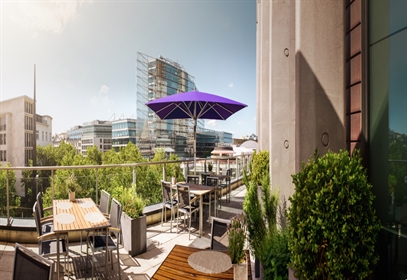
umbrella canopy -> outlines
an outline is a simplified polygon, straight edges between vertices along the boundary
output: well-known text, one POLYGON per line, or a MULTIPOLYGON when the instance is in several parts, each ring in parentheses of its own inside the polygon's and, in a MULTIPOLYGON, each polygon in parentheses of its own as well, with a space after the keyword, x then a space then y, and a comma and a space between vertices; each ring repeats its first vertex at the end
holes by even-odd
POLYGON ((177 119, 185 119, 189 118, 194 120, 194 174, 196 167, 196 129, 197 119, 208 119, 225 120, 233 114, 247 106, 247 105, 239 102, 216 95, 211 94, 194 90, 192 91, 168 96, 148 102, 146 105, 156 113, 162 120, 177 119))

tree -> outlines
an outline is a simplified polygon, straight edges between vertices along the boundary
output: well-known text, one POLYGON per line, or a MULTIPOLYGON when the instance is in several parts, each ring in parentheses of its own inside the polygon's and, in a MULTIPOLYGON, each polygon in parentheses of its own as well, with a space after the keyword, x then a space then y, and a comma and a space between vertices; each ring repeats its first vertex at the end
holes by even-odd
MULTIPOLYGON (((6 216, 7 214, 7 181, 8 179, 9 193, 8 197, 9 201, 10 209, 10 214, 11 216, 15 216, 18 214, 16 210, 20 205, 20 200, 19 198, 15 196, 15 187, 16 177, 15 172, 10 170, 6 171, 7 170, 3 170, 1 171, 0 172, 0 215, 2 216, 6 216)), ((9 163, 5 166, 9 167, 12 165, 9 163)))

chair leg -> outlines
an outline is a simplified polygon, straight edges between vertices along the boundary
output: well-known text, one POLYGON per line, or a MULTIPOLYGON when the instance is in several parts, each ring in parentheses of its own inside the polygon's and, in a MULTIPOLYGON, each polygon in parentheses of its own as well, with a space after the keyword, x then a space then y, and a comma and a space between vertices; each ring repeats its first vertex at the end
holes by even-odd
POLYGON ((188 239, 190 240, 190 236, 191 226, 192 213, 190 213, 189 218, 189 230, 187 231, 189 231, 188 235, 188 239))
POLYGON ((161 223, 161 226, 163 226, 163 222, 164 212, 164 204, 162 207, 161 223))
POLYGON ((120 264, 120 258, 119 247, 119 243, 117 243, 117 252, 118 264, 118 268, 119 280, 121 280, 120 264))
POLYGON ((170 231, 172 234, 172 228, 173 214, 173 207, 169 210, 171 211, 171 216, 170 227, 170 231))

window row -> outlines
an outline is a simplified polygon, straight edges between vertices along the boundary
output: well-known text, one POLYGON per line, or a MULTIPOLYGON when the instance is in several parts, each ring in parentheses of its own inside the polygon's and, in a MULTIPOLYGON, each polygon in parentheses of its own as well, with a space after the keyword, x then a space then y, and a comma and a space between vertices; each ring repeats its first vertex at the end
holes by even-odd
POLYGON ((29 133, 25 133, 25 147, 32 147, 34 146, 33 135, 34 134, 29 133))
POLYGON ((28 166, 29 166, 29 161, 32 160, 33 160, 33 151, 31 150, 25 150, 25 165, 28 166))
POLYGON ((7 161, 7 151, 5 150, 0 150, 0 161, 7 161))
POLYGON ((33 118, 28 116, 25 116, 24 123, 25 130, 32 130, 34 129, 33 118))
POLYGON ((25 102, 25 112, 28 113, 33 114, 34 110, 33 103, 31 103, 25 102))
POLYGON ((0 134, 0 145, 5 145, 6 143, 6 134, 4 133, 2 134, 0 134))

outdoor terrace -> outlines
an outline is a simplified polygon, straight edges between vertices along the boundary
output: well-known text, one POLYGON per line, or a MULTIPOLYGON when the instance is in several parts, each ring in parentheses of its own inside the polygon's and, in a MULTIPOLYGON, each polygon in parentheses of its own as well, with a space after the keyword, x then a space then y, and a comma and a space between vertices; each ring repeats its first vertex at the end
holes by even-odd
MULTIPOLYGON (((146 253, 133 257, 129 256, 125 250, 121 247, 120 254, 120 261, 121 267, 120 272, 123 279, 150 279, 176 244, 201 248, 208 248, 210 243, 210 223, 204 222, 203 236, 200 238, 197 230, 198 226, 198 222, 193 220, 192 226, 193 228, 190 240, 188 238, 188 231, 182 229, 182 224, 179 228, 180 232, 176 233, 176 223, 173 223, 173 229, 170 233, 170 223, 168 222, 163 225, 156 223, 148 226, 147 231, 148 245, 146 253)), ((223 196, 222 207, 218 212, 218 216, 222 218, 230 218, 242 212, 242 206, 247 187, 243 185, 232 190, 230 203, 225 203, 225 198, 223 196)), ((0 279, 12 279, 13 263, 14 259, 14 243, 8 242, 0 242, 0 279)), ((72 279, 85 279, 92 276, 86 268, 85 258, 86 254, 82 251, 79 243, 71 243, 70 248, 73 259, 73 266, 69 265, 70 269, 75 268, 75 275, 72 279)), ((113 271, 110 271, 108 279, 118 279, 117 264, 113 266, 113 271)), ((96 279, 104 279, 104 265, 97 269, 96 279)), ((38 251, 38 244, 21 244, 30 248, 34 251, 38 251)), ((114 265, 117 261, 117 256, 114 252, 113 257, 114 265)), ((103 254, 98 260, 102 263, 104 260, 103 254)), ((82 249, 85 250, 85 244, 82 249)), ((255 266, 252 263, 251 268, 255 266)))

